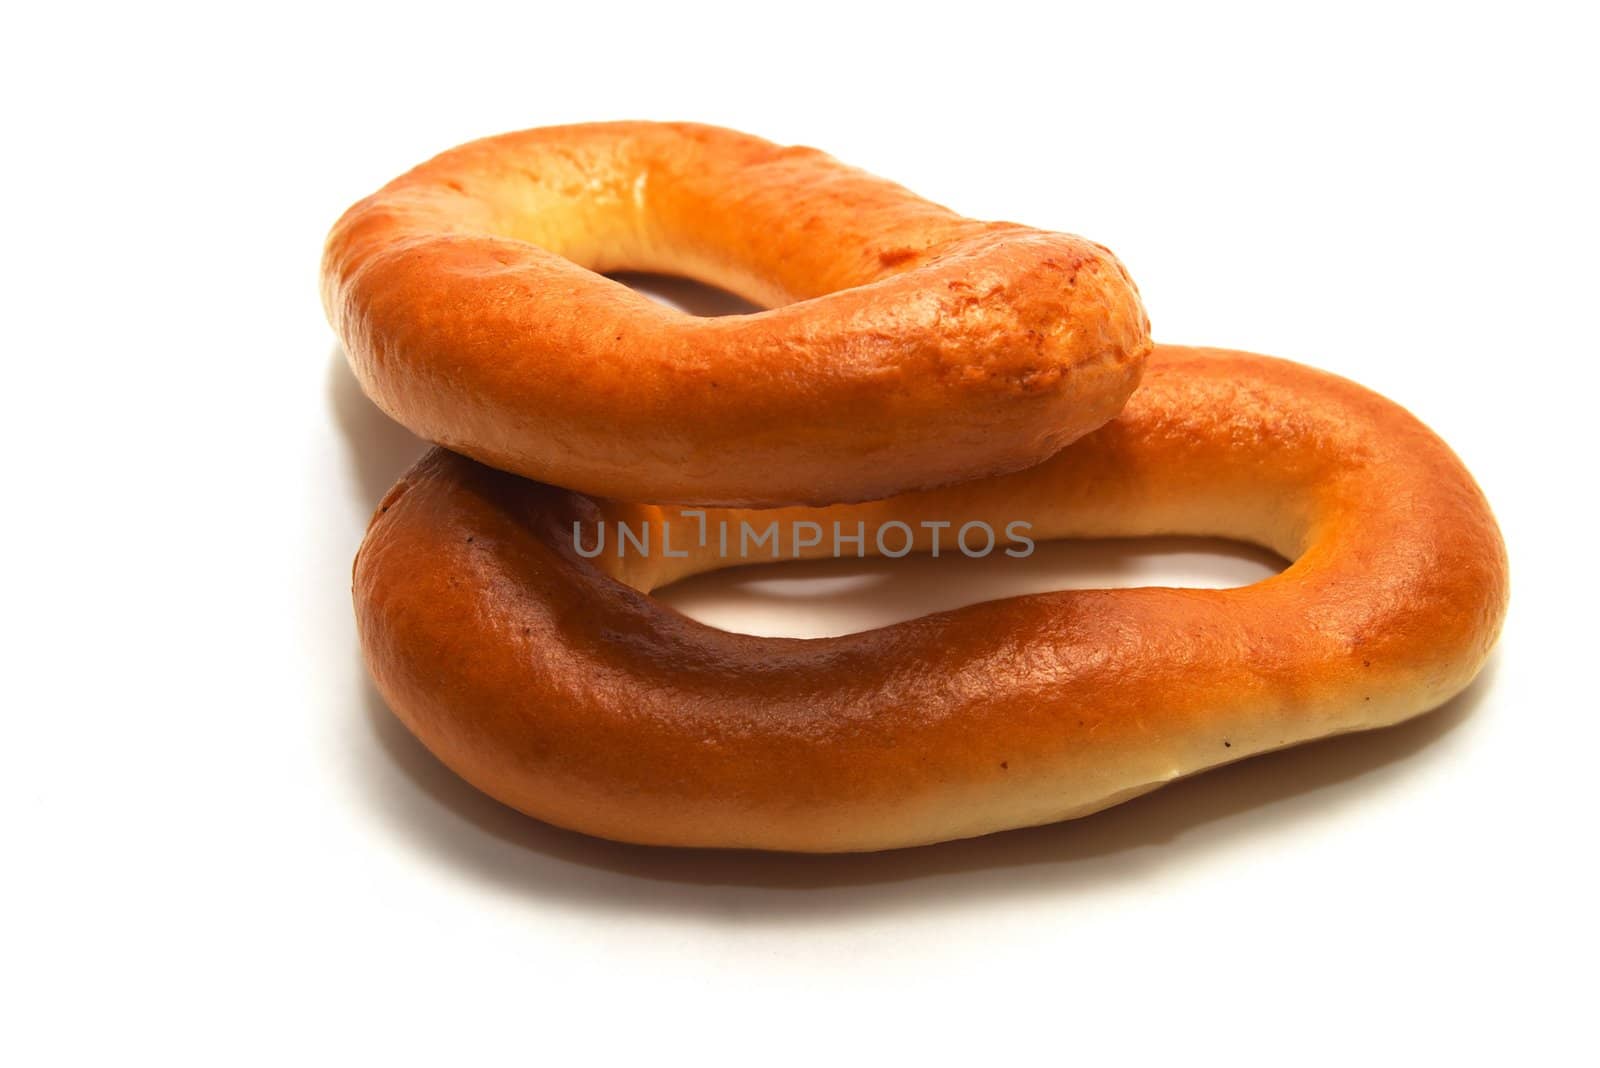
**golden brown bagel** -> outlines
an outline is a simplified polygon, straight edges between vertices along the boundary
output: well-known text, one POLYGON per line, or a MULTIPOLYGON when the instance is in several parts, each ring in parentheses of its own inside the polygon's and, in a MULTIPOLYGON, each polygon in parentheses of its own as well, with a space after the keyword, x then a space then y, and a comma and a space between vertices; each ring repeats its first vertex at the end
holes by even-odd
POLYGON ((1293 561, 1284 573, 1246 588, 1078 590, 993 601, 848 636, 807 640, 760 638, 715 631, 649 598, 649 589, 723 564, 715 544, 672 560, 659 555, 661 521, 689 531, 698 522, 652 506, 615 504, 508 476, 444 451, 431 452, 386 496, 354 565, 354 595, 367 663, 391 708, 450 768, 506 804, 558 825, 629 842, 806 851, 874 850, 963 837, 1088 814, 1202 769, 1313 738, 1394 723, 1435 707, 1468 685, 1495 641, 1507 603, 1507 564, 1499 531, 1480 491, 1450 449, 1405 410, 1349 381, 1280 360, 1224 351, 1158 347, 1141 387, 1117 419, 1035 469, 859 506, 710 515, 711 521, 802 517, 828 523, 982 519, 997 527, 1026 518, 1036 538, 1207 534, 1259 543, 1293 561), (656 523, 656 555, 582 559, 573 549, 574 521, 590 530, 602 518, 656 523))
POLYGON ((444 153, 349 209, 328 238, 323 264, 323 301, 364 390, 389 414, 419 435, 506 471, 617 499, 762 505, 863 500, 1027 467, 1113 417, 1134 388, 1151 342, 1135 287, 1111 252, 1078 237, 964 218, 811 149, 780 147, 754 137, 707 126, 629 122, 539 129, 482 140, 444 153), (730 290, 774 310, 710 320, 676 312, 594 272, 624 269, 686 275, 730 290))

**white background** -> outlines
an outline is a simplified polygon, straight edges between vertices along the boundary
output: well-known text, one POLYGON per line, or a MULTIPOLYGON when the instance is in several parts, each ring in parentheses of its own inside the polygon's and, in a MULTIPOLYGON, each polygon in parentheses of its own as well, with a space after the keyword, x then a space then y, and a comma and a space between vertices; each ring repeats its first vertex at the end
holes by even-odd
MULTIPOLYGON (((486 10, 454 3, 347 10, 34 6, 9 15, 0 73, 5 102, 5 683, 2 1057, 9 1063, 123 1063, 141 1049, 165 1062, 800 1063, 1374 1061, 1461 1054, 1594 1064, 1595 507, 1596 81, 1592 6, 1217 8, 975 4, 957 8, 559 5, 486 10), (418 449, 354 390, 319 308, 315 276, 323 233, 345 206, 433 152, 475 136, 558 121, 693 118, 817 146, 964 212, 1088 234, 1117 250, 1140 284, 1160 339, 1271 351, 1351 376, 1407 405, 1452 443, 1489 493, 1511 549, 1514 597, 1501 648, 1479 684, 1440 714, 1380 734, 1315 745, 1210 774, 1079 823, 890 855, 799 859, 620 848, 538 825, 473 794, 397 727, 364 683, 349 609, 348 568, 373 503, 418 449)), ((1165 581, 1246 579, 1262 568, 1247 558, 1175 555, 1163 546, 1059 552, 1057 585, 1112 569, 1165 581)), ((725 622, 803 629, 810 612, 764 615, 777 601, 735 581, 682 594, 725 622)), ((877 585, 779 590, 858 625, 878 621, 877 585)), ((940 579, 942 604, 992 595, 984 576, 940 579)))

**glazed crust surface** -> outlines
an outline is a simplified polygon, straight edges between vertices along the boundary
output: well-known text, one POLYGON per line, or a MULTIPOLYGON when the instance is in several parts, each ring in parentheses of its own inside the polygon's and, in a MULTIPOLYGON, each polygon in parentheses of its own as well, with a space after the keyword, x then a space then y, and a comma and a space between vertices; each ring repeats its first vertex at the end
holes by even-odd
POLYGON ((438 757, 482 790, 534 817, 596 835, 639 843, 808 851, 876 851, 1081 816, 1211 766, 1322 736, 1391 724, 1435 707, 1464 688, 1480 669, 1498 633, 1507 602, 1507 563, 1498 528, 1479 489, 1449 448, 1404 409, 1352 383, 1293 363, 1243 353, 1161 346, 1151 358, 1144 384, 1116 419, 1040 465, 1014 474, 859 505, 708 514, 711 521, 798 519, 856 524, 1029 520, 1034 538, 1208 534, 1266 545, 1291 562, 1283 573, 1245 588, 1074 590, 988 602, 843 637, 802 640, 735 635, 692 622, 649 596, 649 589, 724 564, 713 544, 678 557, 635 554, 584 559, 574 548, 574 523, 695 524, 676 507, 616 503, 517 478, 436 449, 395 486, 375 516, 354 568, 354 593, 365 658, 389 706, 438 757))
POLYGON ((1113 417, 1135 387, 1149 346, 1148 321, 1127 273, 1109 251, 1084 239, 1011 224, 972 221, 811 149, 782 147, 733 131, 689 124, 609 123, 538 129, 475 142, 441 154, 349 209, 328 237, 322 269, 323 302, 364 390, 387 413, 423 437, 505 471, 615 499, 765 506, 865 500, 1027 467, 1113 417), (626 270, 683 275, 726 288, 771 310, 707 320, 666 308, 599 273, 626 270))

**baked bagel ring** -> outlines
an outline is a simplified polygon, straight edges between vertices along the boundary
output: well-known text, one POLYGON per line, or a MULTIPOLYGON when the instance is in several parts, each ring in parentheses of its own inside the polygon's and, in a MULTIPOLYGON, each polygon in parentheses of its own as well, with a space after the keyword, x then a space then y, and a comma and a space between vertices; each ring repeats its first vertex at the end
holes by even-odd
POLYGON ((419 435, 505 471, 615 499, 760 505, 864 500, 1028 467, 1113 417, 1135 387, 1150 344, 1148 322, 1133 284, 1110 251, 1080 238, 1008 224, 971 221, 819 153, 708 126, 627 122, 537 129, 470 143, 423 164, 348 210, 327 239, 322 276, 325 307, 364 390, 384 411, 419 435), (683 274, 727 289, 773 310, 712 319, 671 310, 596 272, 626 270, 683 274))
POLYGON ((991 601, 843 637, 803 640, 740 636, 695 623, 646 595, 651 588, 730 562, 684 537, 670 559, 659 552, 662 521, 686 532, 699 521, 659 507, 610 503, 503 474, 439 449, 426 456, 385 498, 354 564, 354 594, 363 649, 378 687, 398 717, 445 763, 485 792, 537 818, 599 836, 640 843, 801 851, 877 851, 1082 816, 1219 763, 1331 734, 1392 724, 1440 705, 1474 678, 1496 639, 1508 599, 1507 561, 1498 528, 1478 487, 1448 447, 1405 410, 1351 382, 1292 363, 1235 352, 1161 347, 1152 356, 1143 386, 1113 422, 1039 466, 1016 474, 867 504, 767 512, 709 512, 710 521, 799 519, 867 525, 925 521, 1031 521, 1035 538, 1206 534, 1259 543, 1294 562, 1281 574, 1244 588, 1075 590, 991 601), (580 556, 573 536, 604 519, 656 525, 655 554, 580 556))

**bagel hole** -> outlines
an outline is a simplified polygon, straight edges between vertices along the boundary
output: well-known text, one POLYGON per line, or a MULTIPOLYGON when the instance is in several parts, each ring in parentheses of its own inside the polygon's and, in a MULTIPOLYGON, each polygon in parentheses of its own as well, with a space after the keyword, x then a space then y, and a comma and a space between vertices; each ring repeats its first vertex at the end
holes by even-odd
POLYGON ((693 316, 708 317, 748 314, 764 310, 761 306, 729 291, 682 276, 635 272, 614 272, 606 276, 661 304, 693 316))
POLYGON ((1269 550, 1233 540, 1193 537, 1152 537, 1123 539, 1039 541, 1028 557, 1014 558, 998 553, 975 559, 957 553, 915 554, 894 560, 880 557, 811 560, 742 566, 692 576, 654 591, 652 595, 698 622, 729 632, 770 637, 817 638, 860 632, 980 602, 1030 594, 1073 589, 1108 589, 1155 586, 1202 589, 1242 588, 1282 572, 1289 563, 1269 550))

